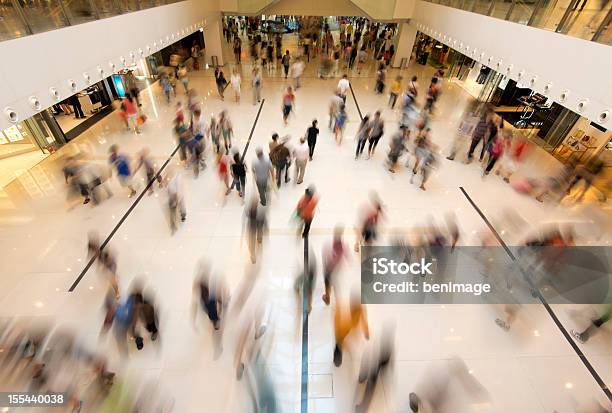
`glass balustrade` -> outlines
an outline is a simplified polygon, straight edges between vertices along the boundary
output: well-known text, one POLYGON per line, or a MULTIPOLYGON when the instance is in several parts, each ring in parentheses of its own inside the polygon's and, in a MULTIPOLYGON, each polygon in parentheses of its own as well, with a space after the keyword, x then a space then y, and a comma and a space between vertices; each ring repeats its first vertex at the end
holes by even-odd
POLYGON ((608 0, 425 0, 430 2, 489 16, 521 24, 552 31, 587 40, 599 42, 608 45, 612 44, 612 1, 608 0))
POLYGON ((72 25, 76 25, 117 15, 178 2, 179 0, 43 0, 0 0, 0 41, 8 40, 28 35, 52 30, 72 25))

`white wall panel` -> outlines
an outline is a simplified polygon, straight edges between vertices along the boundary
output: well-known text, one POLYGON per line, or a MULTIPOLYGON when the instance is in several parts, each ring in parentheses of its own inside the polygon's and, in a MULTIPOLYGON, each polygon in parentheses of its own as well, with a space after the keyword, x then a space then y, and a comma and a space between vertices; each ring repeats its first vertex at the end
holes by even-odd
POLYGON ((417 29, 477 60, 549 97, 558 103, 608 128, 612 123, 612 75, 612 47, 564 35, 430 3, 421 0, 417 0, 411 24, 415 24, 417 29), (606 121, 601 121, 600 114, 608 112, 606 121), (563 91, 569 91, 565 95, 565 101, 562 97, 563 91))
POLYGON ((38 112, 30 106, 29 97, 36 96, 44 109, 55 103, 49 91, 50 87, 57 88, 62 100, 75 92, 69 88, 69 80, 75 80, 77 92, 88 86, 83 74, 88 73, 93 84, 101 79, 98 66, 104 71, 103 78, 113 73, 109 62, 115 63, 117 69, 123 68, 122 57, 129 61, 131 52, 139 60, 141 48, 145 57, 220 18, 218 1, 189 0, 117 16, 11 40, 0 43, 0 53, 3 63, 0 67, 0 130, 10 125, 5 113, 5 108, 10 107, 18 113, 20 121, 38 112))

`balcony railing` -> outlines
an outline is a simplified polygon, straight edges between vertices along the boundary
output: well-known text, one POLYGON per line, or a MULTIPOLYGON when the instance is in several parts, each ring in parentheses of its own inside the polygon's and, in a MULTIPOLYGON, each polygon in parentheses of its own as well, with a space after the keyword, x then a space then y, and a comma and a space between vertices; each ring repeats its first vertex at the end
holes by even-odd
POLYGON ((610 45, 612 41, 612 1, 608 0, 425 0, 430 2, 485 15, 517 23, 562 33, 575 37, 610 45))
POLYGON ((178 2, 182 0, 0 0, 0 41, 7 40, 101 19, 127 13, 178 2))

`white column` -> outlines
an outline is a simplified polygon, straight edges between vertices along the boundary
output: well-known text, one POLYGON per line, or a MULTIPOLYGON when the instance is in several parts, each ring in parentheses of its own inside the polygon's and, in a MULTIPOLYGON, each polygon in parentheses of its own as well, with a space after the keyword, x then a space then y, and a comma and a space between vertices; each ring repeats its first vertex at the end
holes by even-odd
POLYGON ((409 23, 402 23, 399 29, 398 39, 396 47, 396 52, 392 64, 393 67, 399 67, 403 58, 407 58, 409 63, 416 36, 417 31, 415 22, 409 23))
POLYGON ((216 56, 218 60, 218 63, 221 67, 224 63, 223 56, 223 41, 224 43, 221 19, 219 19, 210 22, 204 29, 205 50, 206 56, 205 55, 206 63, 212 66, 212 56, 216 56))

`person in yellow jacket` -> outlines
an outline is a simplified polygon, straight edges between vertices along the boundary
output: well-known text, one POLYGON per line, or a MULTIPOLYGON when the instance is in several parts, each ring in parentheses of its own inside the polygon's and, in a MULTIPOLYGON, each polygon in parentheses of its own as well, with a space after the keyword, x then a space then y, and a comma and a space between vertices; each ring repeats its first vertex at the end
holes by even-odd
POLYGON ((369 330, 366 310, 365 306, 360 303, 359 296, 352 295, 348 309, 339 302, 336 305, 334 317, 334 325, 336 345, 334 351, 334 363, 338 368, 342 363, 342 354, 347 336, 354 330, 358 328, 362 330, 364 337, 369 341, 369 330))

